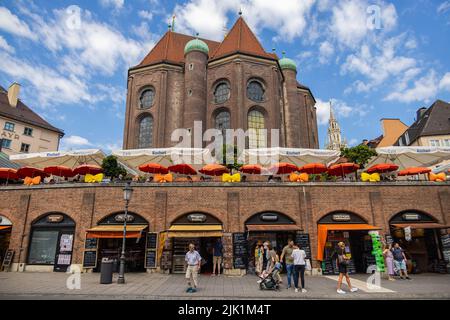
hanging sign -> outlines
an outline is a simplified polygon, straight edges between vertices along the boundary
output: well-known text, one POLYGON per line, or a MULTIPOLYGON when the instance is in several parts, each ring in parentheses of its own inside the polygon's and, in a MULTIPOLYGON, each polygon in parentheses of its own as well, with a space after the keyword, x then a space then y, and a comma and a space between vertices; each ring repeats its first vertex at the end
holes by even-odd
MULTIPOLYGON (((117 222, 121 222, 122 224, 125 220, 125 214, 119 214, 115 216, 114 219, 117 222)), ((126 219, 127 223, 129 222, 133 222, 135 218, 133 215, 127 214, 127 218, 126 219)))
POLYGON ((64 217, 61 215, 51 215, 47 216, 47 222, 52 223, 59 223, 63 221, 64 217))
POLYGON ((333 214, 332 218, 334 222, 335 221, 343 222, 345 221, 349 221, 351 220, 351 216, 348 214, 333 214))

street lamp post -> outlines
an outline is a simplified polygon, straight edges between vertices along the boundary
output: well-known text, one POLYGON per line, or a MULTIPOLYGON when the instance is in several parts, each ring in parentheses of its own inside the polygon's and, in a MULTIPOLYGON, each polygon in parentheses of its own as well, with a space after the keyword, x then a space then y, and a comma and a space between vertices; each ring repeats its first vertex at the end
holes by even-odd
POLYGON ((126 231, 128 216, 128 210, 129 202, 131 198, 133 191, 133 187, 132 189, 131 185, 129 181, 123 189, 124 193, 125 206, 124 217, 123 237, 122 242, 122 249, 120 259, 120 267, 119 271, 118 284, 124 284, 125 282, 124 274, 125 272, 125 258, 126 236, 126 231))

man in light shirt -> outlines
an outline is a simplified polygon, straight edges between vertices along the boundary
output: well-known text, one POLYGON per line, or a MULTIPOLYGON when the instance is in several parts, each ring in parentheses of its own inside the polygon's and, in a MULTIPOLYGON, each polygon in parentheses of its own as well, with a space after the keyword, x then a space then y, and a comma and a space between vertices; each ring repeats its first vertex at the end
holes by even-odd
POLYGON ((305 276, 306 260, 306 255, 305 251, 300 249, 297 245, 293 247, 292 255, 294 266, 294 280, 295 292, 299 292, 298 281, 299 283, 299 275, 301 279, 301 290, 302 294, 307 292, 305 288, 305 279, 304 274, 305 276))
POLYGON ((186 263, 187 263, 186 278, 188 282, 188 286, 187 293, 194 293, 197 291, 198 281, 198 273, 200 269, 201 263, 201 257, 199 253, 195 249, 195 245, 191 243, 189 246, 189 250, 186 254, 185 259, 186 263), (193 287, 192 285, 193 282, 193 287))

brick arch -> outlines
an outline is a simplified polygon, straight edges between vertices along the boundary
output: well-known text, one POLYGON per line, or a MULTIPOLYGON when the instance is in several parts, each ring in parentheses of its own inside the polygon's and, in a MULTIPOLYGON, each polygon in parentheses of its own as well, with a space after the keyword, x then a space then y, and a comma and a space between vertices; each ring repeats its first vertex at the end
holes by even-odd
POLYGON ((341 213, 348 214, 356 216, 361 219, 366 223, 369 224, 369 220, 367 218, 360 214, 353 211, 347 210, 334 210, 332 211, 327 213, 319 217, 315 223, 316 224, 318 224, 320 220, 321 220, 326 217, 331 215, 341 213))
MULTIPOLYGON (((123 214, 124 212, 123 210, 119 210, 102 216, 100 219, 98 219, 95 225, 98 225, 103 221, 110 217, 112 217, 118 214, 123 214)), ((148 219, 147 219, 143 216, 133 211, 128 211, 128 214, 131 215, 138 217, 142 219, 148 223, 149 226, 150 224, 150 223, 148 219)))
POLYGON ((297 225, 298 225, 300 221, 297 220, 298 216, 292 215, 288 213, 282 212, 278 210, 272 210, 268 209, 270 210, 264 210, 253 213, 251 213, 245 216, 243 216, 241 221, 243 221, 244 225, 245 226, 248 221, 252 218, 260 214, 267 213, 275 213, 288 219, 292 221, 297 225))
POLYGON ((50 211, 39 215, 33 219, 30 223, 30 227, 31 226, 41 219, 47 216, 52 215, 63 215, 63 216, 68 218, 73 221, 73 222, 76 228, 77 224, 77 220, 72 217, 68 214, 64 212, 56 211, 50 211))
POLYGON ((437 218, 433 215, 423 210, 415 209, 408 209, 404 210, 398 211, 392 214, 387 218, 387 222, 389 223, 391 222, 393 218, 404 213, 416 213, 425 215, 429 217, 435 221, 436 222, 443 222, 441 220, 437 218))
POLYGON ((217 215, 213 214, 212 214, 209 212, 198 210, 194 211, 185 212, 181 214, 179 214, 169 222, 168 223, 169 226, 173 224, 176 221, 184 216, 188 216, 187 215, 196 213, 208 215, 216 219, 221 222, 224 227, 225 225, 224 221, 217 215))
POLYGON ((0 212, 0 217, 3 217, 9 220, 10 222, 11 220, 12 226, 14 226, 15 222, 13 218, 7 214, 5 214, 2 212, 0 212))

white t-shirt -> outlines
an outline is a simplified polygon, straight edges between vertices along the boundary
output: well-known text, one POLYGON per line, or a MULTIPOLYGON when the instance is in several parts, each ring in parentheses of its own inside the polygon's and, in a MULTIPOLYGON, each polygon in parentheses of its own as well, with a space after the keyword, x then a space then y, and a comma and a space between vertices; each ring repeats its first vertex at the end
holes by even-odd
POLYGON ((304 250, 296 249, 294 249, 292 253, 292 256, 294 260, 294 265, 306 265, 306 260, 305 262, 306 254, 304 250))

